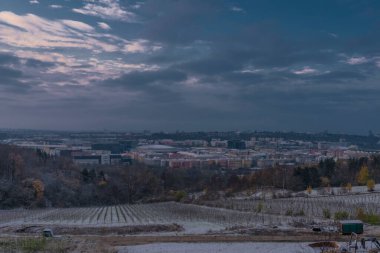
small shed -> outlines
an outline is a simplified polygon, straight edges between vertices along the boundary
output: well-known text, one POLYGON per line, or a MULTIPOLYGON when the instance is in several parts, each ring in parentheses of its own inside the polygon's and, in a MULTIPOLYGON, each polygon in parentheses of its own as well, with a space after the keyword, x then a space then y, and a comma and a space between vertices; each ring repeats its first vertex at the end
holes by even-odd
POLYGON ((364 228, 363 223, 361 220, 343 220, 341 221, 340 222, 340 228, 343 235, 351 234, 352 233, 361 234, 364 232, 364 228))

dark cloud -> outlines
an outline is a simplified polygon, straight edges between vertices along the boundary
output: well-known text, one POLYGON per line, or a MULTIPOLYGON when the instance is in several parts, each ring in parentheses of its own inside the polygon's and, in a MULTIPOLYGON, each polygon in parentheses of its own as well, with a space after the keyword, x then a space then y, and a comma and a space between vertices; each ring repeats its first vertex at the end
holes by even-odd
POLYGON ((171 70, 165 69, 166 70, 148 71, 137 71, 129 73, 124 75, 119 78, 103 81, 104 85, 120 87, 125 88, 131 90, 144 90, 155 85, 163 86, 168 86, 174 83, 186 80, 187 76, 184 72, 179 71, 175 70, 171 70))
POLYGON ((22 72, 18 70, 16 70, 9 68, 0 66, 0 82, 1 80, 4 84, 7 80, 17 79, 21 77, 22 76, 22 72))
POLYGON ((162 70, 150 71, 134 71, 115 79, 109 79, 101 82, 102 89, 123 90, 120 92, 129 92, 138 93, 137 101, 140 103, 146 103, 151 106, 156 103, 172 104, 181 100, 182 94, 180 90, 181 88, 181 83, 187 79, 187 75, 182 71, 167 69, 162 70))
POLYGON ((25 66, 33 68, 46 68, 55 66, 57 64, 50 62, 44 62, 39 60, 33 59, 27 59, 25 65, 25 66))
POLYGON ((186 1, 177 1, 165 0, 161 1, 149 0, 144 2, 144 3, 138 13, 144 18, 144 25, 141 32, 142 36, 155 41, 170 44, 186 44, 191 43, 197 40, 202 40, 209 37, 210 29, 214 29, 212 27, 208 27, 207 23, 211 21, 215 21, 219 13, 224 8, 220 1, 204 1, 200 0, 186 1))
POLYGON ((0 65, 8 64, 12 64, 19 63, 19 59, 16 57, 9 54, 6 54, 0 53, 0 65))
POLYGON ((306 78, 307 79, 311 82, 315 81, 315 82, 332 84, 333 83, 342 83, 351 81, 363 81, 369 78, 365 75, 359 72, 349 71, 343 71, 337 70, 332 72, 321 74, 306 78))
MULTIPOLYGON (((26 124, 38 127, 95 129, 107 127, 114 128, 165 130, 205 130, 252 129, 316 131, 324 129, 357 132, 380 129, 380 120, 374 117, 380 108, 380 32, 380 4, 375 1, 327 0, 308 2, 297 0, 292 2, 256 0, 252 1, 147 0, 133 10, 133 1, 123 7, 136 15, 136 23, 128 23, 111 20, 107 21, 112 28, 103 39, 102 34, 92 34, 99 42, 107 42, 107 50, 93 52, 88 56, 85 51, 66 48, 49 48, 42 52, 48 59, 58 59, 55 63, 35 59, 19 58, 10 53, 0 53, 0 87, 3 97, 12 97, 7 103, 12 109, 12 115, 21 115, 13 121, 15 126, 26 124), (119 49, 130 42, 130 53, 107 52, 113 42, 119 49), (366 129, 362 130, 362 121, 352 122, 355 117, 366 120, 366 129), (243 10, 237 12, 230 9, 235 6, 243 10)), ((70 1, 57 17, 42 10, 37 14, 50 19, 75 19, 95 27, 99 18, 64 12, 83 5, 70 1)), ((33 51, 30 57, 42 51, 35 49, 15 48, 21 51, 33 51)), ((2 107, 0 114, 4 118, 11 114, 2 107)))
POLYGON ((177 67, 190 73, 196 74, 209 75, 215 75, 223 73, 241 69, 243 67, 241 62, 235 62, 235 64, 232 60, 225 57, 224 56, 220 58, 214 57, 213 58, 212 56, 207 58, 199 60, 196 60, 184 63, 177 66, 177 67))
POLYGON ((25 73, 25 68, 46 68, 55 65, 51 63, 46 63, 38 60, 30 59, 20 59, 19 57, 9 54, 0 54, 0 86, 3 92, 10 92, 14 94, 17 93, 26 94, 27 92, 31 92, 31 87, 39 85, 34 79, 32 75, 25 73))
POLYGON ((23 91, 26 87, 19 80, 23 75, 21 71, 2 66, 0 66, 0 87, 3 89, 10 91, 23 91))

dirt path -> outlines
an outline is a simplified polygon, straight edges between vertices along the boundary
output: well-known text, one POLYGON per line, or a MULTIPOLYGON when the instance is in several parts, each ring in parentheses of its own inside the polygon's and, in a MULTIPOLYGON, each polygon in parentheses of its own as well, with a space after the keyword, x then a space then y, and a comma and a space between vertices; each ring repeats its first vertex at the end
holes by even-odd
MULTIPOLYGON (((83 235, 63 235, 56 238, 53 238, 51 242, 55 242, 54 245, 58 243, 68 250, 63 252, 88 253, 102 252, 111 253, 116 253, 118 247, 160 243, 234 243, 257 242, 268 242, 289 243, 312 242, 328 241, 347 242, 350 237, 340 235, 330 236, 314 233, 300 233, 295 235, 274 234, 272 235, 250 235, 228 234, 219 234, 211 235, 207 234, 199 235, 175 235, 171 236, 167 235, 83 235), (97 252, 93 250, 97 248, 97 252)), ((1 239, 15 239, 17 235, 0 236, 1 239)), ((28 236, 31 238, 37 238, 35 236, 28 236)))
POLYGON ((196 243, 219 242, 312 242, 329 240, 338 241, 346 241, 347 238, 339 235, 334 237, 325 237, 320 235, 314 234, 308 235, 287 236, 281 235, 256 235, 252 236, 246 235, 188 235, 166 236, 118 236, 96 237, 92 236, 90 237, 86 236, 85 238, 87 239, 100 241, 105 244, 112 246, 121 246, 138 245, 154 243, 196 243))

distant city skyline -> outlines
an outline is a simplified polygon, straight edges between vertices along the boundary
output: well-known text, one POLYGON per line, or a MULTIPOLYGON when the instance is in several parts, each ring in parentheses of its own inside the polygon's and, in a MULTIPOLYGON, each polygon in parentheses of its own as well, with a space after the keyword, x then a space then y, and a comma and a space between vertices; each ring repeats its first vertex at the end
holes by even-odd
POLYGON ((138 1, 118 0, 1 0, 0 5, 0 128, 64 130, 116 130, 133 131, 146 129, 152 131, 197 131, 256 130, 310 132, 360 133, 380 133, 380 1, 324 0, 317 1, 243 0, 142 0, 138 1))
POLYGON ((366 132, 360 132, 330 131, 326 130, 318 131, 310 131, 280 130, 256 129, 230 129, 222 130, 216 129, 204 130, 200 129, 184 130, 179 129, 171 130, 160 129, 156 130, 142 129, 60 129, 38 128, 0 128, 0 132, 8 132, 12 131, 19 132, 27 131, 36 132, 56 132, 79 133, 131 133, 135 134, 140 133, 153 133, 151 134, 164 133, 172 134, 179 133, 208 133, 215 132, 226 133, 230 132, 241 133, 266 133, 264 132, 273 133, 292 133, 315 134, 322 134, 324 133, 329 134, 338 135, 363 136, 380 136, 380 133, 370 130, 366 132))

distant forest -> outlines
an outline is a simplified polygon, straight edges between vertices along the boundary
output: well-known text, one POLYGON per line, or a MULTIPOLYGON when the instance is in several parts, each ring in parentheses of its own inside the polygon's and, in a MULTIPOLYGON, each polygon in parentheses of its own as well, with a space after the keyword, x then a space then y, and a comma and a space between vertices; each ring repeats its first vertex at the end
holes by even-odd
POLYGON ((81 165, 76 165, 69 159, 61 157, 50 157, 44 152, 7 145, 0 145, 0 208, 13 208, 22 207, 26 208, 87 206, 174 200, 179 201, 192 201, 190 192, 204 192, 204 198, 218 198, 220 192, 225 192, 224 196, 232 196, 238 192, 245 191, 254 192, 263 188, 284 188, 295 191, 300 191, 312 188, 338 186, 348 190, 355 185, 366 185, 380 182, 380 156, 374 156, 368 159, 355 159, 336 162, 332 159, 326 160, 313 167, 281 168, 266 169, 254 172, 247 170, 228 170, 217 167, 205 169, 194 168, 188 169, 152 168, 137 163, 123 166, 101 166, 93 167, 81 165))

